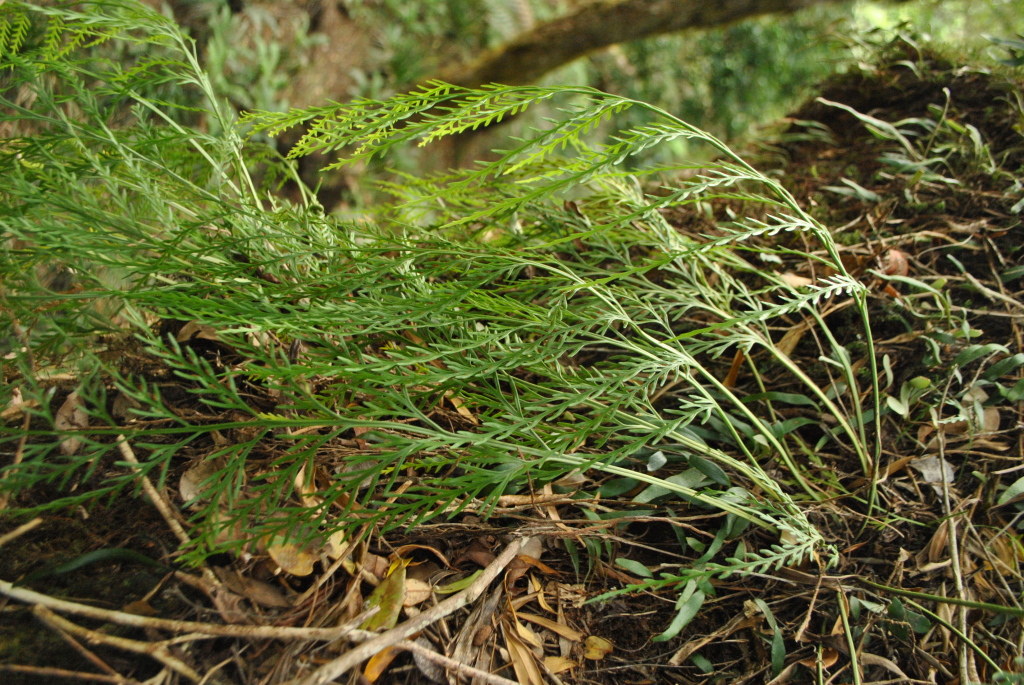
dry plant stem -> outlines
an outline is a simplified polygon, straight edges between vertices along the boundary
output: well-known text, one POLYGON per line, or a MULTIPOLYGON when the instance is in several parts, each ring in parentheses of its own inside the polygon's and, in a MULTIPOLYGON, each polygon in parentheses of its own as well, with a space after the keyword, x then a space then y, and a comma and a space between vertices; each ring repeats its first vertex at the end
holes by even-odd
MULTIPOLYGON (((949 486, 948 480, 945 475, 945 440, 933 410, 933 425, 938 437, 940 473, 941 473, 943 511, 947 521, 948 529, 948 546, 955 585, 959 599, 963 600, 967 599, 964 589, 961 560, 959 549, 958 532, 950 501, 949 486)), ((968 647, 965 641, 961 640, 958 646, 959 678, 961 683, 970 683, 968 663, 968 647)), ((958 628, 963 635, 968 635, 967 626, 967 611, 965 607, 957 606, 957 613, 958 628)), ((952 377, 950 377, 943 391, 942 404, 946 401, 952 377)))
POLYGON ((164 642, 150 643, 113 636, 79 626, 55 614, 43 605, 36 605, 33 609, 34 614, 51 627, 55 627, 95 644, 103 644, 120 649, 149 656, 158 661, 168 668, 195 682, 201 681, 202 677, 190 667, 172 654, 164 642))
POLYGON ((412 652, 432 661, 445 668, 475 679, 479 679, 491 685, 519 685, 519 683, 491 673, 473 667, 440 654, 412 641, 402 639, 393 646, 412 652))
MULTIPOLYGON (((36 518, 1 536, 0 537, 0 547, 1 547, 39 526, 44 521, 40 518, 36 518)), ((0 510, 2 510, 3 506, 0 506, 0 510)))
MULTIPOLYGON (((15 467, 23 462, 24 452, 24 448, 27 440, 30 423, 30 415, 26 412, 24 416, 23 423, 21 429, 22 434, 17 444, 14 457, 11 466, 15 467)), ((2 492, 0 495, 0 511, 6 510, 11 494, 10 492, 2 492)), ((4 471, 0 476, 0 481, 5 480, 10 471, 4 471)))
MULTIPOLYGON (((174 515, 169 502, 160 494, 147 476, 142 476, 141 479, 143 488, 172 531, 182 544, 189 544, 192 540, 174 515)), ((117 446, 125 460, 135 465, 140 465, 132 449, 124 435, 117 435, 117 446)))
POLYGON ((347 637, 355 628, 348 624, 332 628, 306 628, 215 624, 154 618, 99 608, 50 597, 24 588, 14 587, 11 583, 0 580, 0 594, 25 603, 42 605, 54 611, 72 614, 134 627, 144 628, 148 627, 175 633, 194 633, 193 639, 205 639, 215 637, 233 637, 257 639, 333 641, 347 637))
POLYGON ((51 613, 47 610, 45 614, 39 611, 35 612, 37 617, 46 625, 54 631, 80 654, 92 663, 98 668, 111 676, 119 679, 119 682, 127 682, 128 679, 120 674, 94 653, 85 647, 69 633, 63 629, 56 623, 50 620, 51 613))
MULTIPOLYGON (((170 504, 156 488, 147 476, 141 476, 142 487, 164 519, 168 526, 183 545, 191 544, 191 539, 176 517, 170 504)), ((132 449, 124 435, 118 435, 117 440, 117 446, 125 460, 135 465, 139 463, 132 449)), ((201 568, 203 579, 217 589, 222 585, 219 580, 209 567, 204 563, 201 568)))
POLYGON ((525 542, 525 538, 520 538, 513 541, 483 572, 469 587, 426 611, 386 632, 355 647, 336 659, 322 666, 313 673, 299 681, 296 685, 321 685, 334 679, 386 648, 395 645, 441 619, 470 604, 478 598, 490 584, 515 557, 525 542))
POLYGON ((125 683, 132 685, 139 681, 127 680, 122 677, 91 673, 48 667, 41 667, 12 664, 0 664, 0 672, 18 673, 55 678, 82 680, 94 682, 113 683, 120 685, 125 683))

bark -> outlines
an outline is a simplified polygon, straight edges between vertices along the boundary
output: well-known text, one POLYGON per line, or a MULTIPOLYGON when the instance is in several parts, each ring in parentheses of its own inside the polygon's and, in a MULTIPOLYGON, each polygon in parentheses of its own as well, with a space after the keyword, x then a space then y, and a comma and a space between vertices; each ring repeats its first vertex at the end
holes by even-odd
POLYGON ((520 85, 532 83, 548 72, 589 53, 614 44, 692 28, 706 28, 730 23, 753 16, 771 13, 788 13, 814 5, 838 3, 844 0, 595 0, 570 14, 540 25, 499 47, 484 54, 474 62, 449 68, 436 77, 441 80, 461 86, 472 87, 493 83, 520 85))

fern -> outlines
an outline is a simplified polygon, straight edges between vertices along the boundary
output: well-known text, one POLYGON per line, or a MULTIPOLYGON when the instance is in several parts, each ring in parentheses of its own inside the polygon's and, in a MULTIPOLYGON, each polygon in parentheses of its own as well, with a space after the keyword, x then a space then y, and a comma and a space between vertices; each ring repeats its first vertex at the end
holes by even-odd
MULTIPOLYGON (((22 463, 6 467, 2 488, 17 492, 44 481, 80 487, 46 506, 73 506, 135 485, 140 471, 116 464, 115 436, 125 435, 142 457, 141 472, 163 481, 182 467, 182 456, 201 453, 215 468, 193 513, 197 556, 272 532, 310 537, 373 523, 385 530, 496 503, 500 494, 555 481, 573 468, 626 476, 727 513, 787 541, 748 560, 693 571, 722 573, 772 567, 829 551, 805 513, 803 501, 824 498, 790 443, 722 381, 714 360, 731 347, 763 350, 838 419, 863 455, 868 448, 841 409, 774 345, 769 325, 785 313, 814 314, 821 298, 851 296, 863 306, 864 288, 845 271, 830 236, 777 181, 758 172, 712 136, 642 102, 583 88, 489 87, 473 91, 435 82, 385 102, 363 101, 284 113, 250 113, 240 124, 271 135, 302 123, 309 129, 291 154, 341 150, 347 163, 487 125, 543 101, 558 101, 565 116, 491 162, 452 174, 402 179, 387 186, 398 200, 374 222, 349 222, 274 196, 251 175, 255 144, 243 142, 197 61, 194 48, 168 20, 132 2, 81 3, 80 10, 13 4, 48 25, 42 47, 3 58, 14 83, 36 94, 29 108, 0 97, 0 122, 17 133, 0 142, 0 232, 20 247, 3 255, 5 333, 23 332, 29 349, 13 349, 6 375, 35 406, 22 463), (804 230, 821 244, 836 275, 800 293, 765 275, 741 257, 755 236, 786 230, 804 230), (620 166, 624 159, 682 136, 712 144, 724 159, 698 176, 652 196, 620 166), (737 198, 770 209, 766 224, 751 219, 706 240, 683 237, 660 210, 737 198), (735 484, 680 485, 637 470, 634 454, 668 442, 717 463, 735 484), (90 417, 88 430, 56 430, 54 388, 43 371, 73 374, 90 417), (619 131, 604 145, 588 144, 587 132, 614 125, 615 114, 640 107, 661 122, 619 131), (80 280, 71 292, 44 291, 33 269, 73 264, 80 280), (303 507, 293 490, 297 476, 321 469, 317 507, 303 507), (106 341, 132 339, 141 351, 132 365, 98 348, 101 333, 106 341), (172 321, 200 323, 214 352, 158 324, 172 321), (131 63, 105 58, 140 42, 160 53, 131 63), (109 413, 112 394, 133 408, 128 422, 109 413), (81 451, 62 455, 60 441, 72 435, 84 442, 81 451), (212 124, 202 131, 187 124, 201 107, 212 124), (192 93, 184 104, 158 95, 164 91, 192 93), (653 398, 671 386, 668 410, 653 398), (186 390, 186 397, 165 395, 168 385, 186 390), (223 538, 236 523, 246 534, 223 538), (167 370, 159 383, 146 368, 167 370)), ((260 153, 260 163, 288 176, 288 163, 260 153)), ((14 430, 0 441, 8 450, 24 435, 14 430)))

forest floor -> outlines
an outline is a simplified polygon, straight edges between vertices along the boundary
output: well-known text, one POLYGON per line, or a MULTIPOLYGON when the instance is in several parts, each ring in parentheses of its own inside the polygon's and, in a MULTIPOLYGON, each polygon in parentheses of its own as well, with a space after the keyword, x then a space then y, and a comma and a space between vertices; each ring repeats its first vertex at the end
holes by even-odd
MULTIPOLYGON (((275 561, 264 552, 206 560, 225 593, 166 569, 180 541, 149 496, 126 494, 90 508, 45 516, 40 525, 3 545, 0 577, 45 595, 148 617, 280 627, 331 626, 356 612, 375 587, 394 592, 389 559, 413 560, 402 572, 407 617, 443 602, 438 588, 492 567, 514 539, 528 540, 503 570, 502 581, 466 607, 424 628, 420 644, 523 685, 550 683, 921 683, 993 682, 999 672, 1022 678, 1024 648, 1021 519, 1024 508, 1024 336, 1024 229, 1021 225, 1024 114, 1021 84, 986 69, 956 65, 904 45, 875 68, 854 71, 821 86, 820 99, 809 101, 754 151, 756 167, 777 172, 797 199, 834 232, 847 268, 872 289, 870 309, 883 389, 891 397, 881 421, 876 507, 869 509, 853 451, 811 455, 851 494, 815 503, 809 517, 839 553, 839 564, 827 569, 814 565, 712 581, 713 593, 687 628, 665 641, 653 641, 677 616, 678 588, 587 603, 604 592, 639 581, 643 571, 693 558, 714 540, 721 514, 683 505, 670 515, 635 514, 634 487, 618 493, 593 472, 589 483, 565 483, 599 498, 590 518, 570 495, 551 491, 505 497, 490 515, 468 510, 445 521, 362 540, 342 565, 315 558, 311 574, 280 572, 297 561, 275 561), (936 126, 924 149, 904 146, 893 130, 913 128, 926 119, 936 126), (973 420, 943 422, 955 396, 973 420), (873 118, 874 123, 829 103, 839 103, 873 118)), ((145 681, 170 664, 117 647, 114 636, 145 642, 166 638, 157 630, 82 619, 99 633, 74 640, 19 602, 0 599, 0 679, 9 684, 68 682, 61 669, 107 682, 145 681)), ((206 676, 205 683, 282 683, 338 658, 349 644, 222 637, 169 648, 174 660, 206 676)), ((338 682, 455 683, 458 675, 400 651, 390 665, 377 658, 380 675, 345 676, 338 682)), ((778 340, 810 374, 825 379, 814 321, 793 320, 778 340)), ((668 218, 678 230, 701 241, 715 232, 715 220, 744 208, 724 201, 707 211, 674 211, 668 218)), ((838 301, 825 308, 824 321, 851 350, 858 349, 854 311, 838 301)), ((174 510, 181 502, 188 461, 183 460, 156 497, 174 510)), ((722 378, 737 387, 752 382, 740 357, 721 361, 722 378)), ((806 421, 808 434, 827 430, 812 407, 797 407, 785 418, 806 421)), ((788 265, 793 278, 815 278, 814 263, 788 265)), ((23 506, 57 494, 43 489, 19 495, 23 506)), ((783 248, 799 234, 758 237, 783 248)), ((363 449, 356 434, 337 449, 363 449)), ((3 519, 0 530, 10 533, 17 523, 3 519)))

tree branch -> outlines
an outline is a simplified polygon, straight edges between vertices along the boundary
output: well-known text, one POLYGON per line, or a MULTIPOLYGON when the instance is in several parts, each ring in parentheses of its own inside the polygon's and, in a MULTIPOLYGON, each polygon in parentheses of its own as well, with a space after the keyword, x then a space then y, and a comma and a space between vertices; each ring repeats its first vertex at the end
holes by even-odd
POLYGON ((692 28, 706 28, 730 23, 753 16, 772 13, 788 13, 818 4, 835 3, 840 0, 595 0, 573 13, 540 25, 497 48, 487 52, 471 63, 448 68, 436 77, 440 80, 467 87, 477 87, 487 84, 521 85, 534 82, 545 74, 591 52, 615 44, 692 28))

